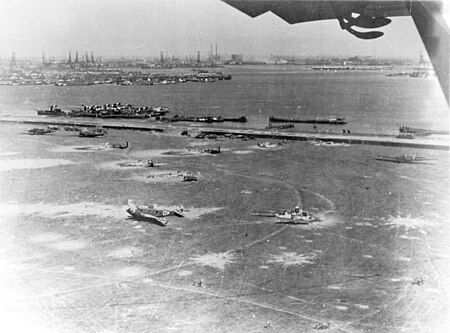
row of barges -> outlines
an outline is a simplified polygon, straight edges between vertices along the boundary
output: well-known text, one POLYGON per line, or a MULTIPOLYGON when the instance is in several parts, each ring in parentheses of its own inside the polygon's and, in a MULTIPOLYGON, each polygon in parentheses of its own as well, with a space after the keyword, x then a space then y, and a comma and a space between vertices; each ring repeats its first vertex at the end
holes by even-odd
POLYGON ((113 104, 94 105, 90 106, 84 105, 78 108, 66 111, 55 105, 50 106, 50 108, 46 110, 37 110, 37 114, 41 115, 57 117, 84 117, 107 118, 119 118, 140 119, 152 117, 162 117, 170 111, 167 107, 153 107, 149 106, 137 107, 130 104, 115 103, 113 104))
MULTIPOLYGON (((247 116, 234 117, 212 116, 194 116, 176 115, 169 117, 164 116, 170 111, 167 107, 158 107, 144 106, 138 107, 130 104, 115 103, 111 104, 95 105, 90 106, 84 105, 75 109, 67 110, 63 110, 56 105, 52 105, 48 110, 37 110, 38 115, 61 117, 84 117, 107 118, 143 119, 152 117, 163 122, 201 122, 208 123, 237 122, 242 123, 247 122, 247 116)), ((337 125, 343 125, 348 123, 344 118, 339 118, 321 119, 323 118, 307 119, 281 118, 271 116, 269 119, 269 129, 279 129, 292 128, 294 123, 320 124, 337 125), (288 123, 284 125, 273 125, 273 123, 288 123)))

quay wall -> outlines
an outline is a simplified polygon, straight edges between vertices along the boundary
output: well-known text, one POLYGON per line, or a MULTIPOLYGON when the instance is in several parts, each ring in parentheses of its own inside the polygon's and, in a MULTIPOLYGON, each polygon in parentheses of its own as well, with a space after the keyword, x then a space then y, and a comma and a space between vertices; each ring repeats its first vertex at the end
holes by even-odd
MULTIPOLYGON (((382 135, 378 136, 370 135, 366 136, 362 134, 340 134, 291 132, 287 133, 277 132, 265 130, 220 128, 195 127, 195 131, 215 135, 234 135, 251 136, 257 138, 285 140, 308 141, 313 141, 317 140, 338 143, 397 147, 440 150, 450 150, 450 142, 439 142, 430 140, 416 139, 404 139, 393 136, 382 135)), ((40 125, 76 126, 83 127, 94 127, 101 126, 106 129, 125 130, 150 131, 163 132, 168 129, 167 126, 141 123, 137 124, 133 123, 115 122, 97 122, 79 121, 58 119, 6 118, 0 118, 0 124, 17 124, 40 125)), ((181 131, 186 130, 192 130, 192 128, 178 126, 175 128, 171 126, 170 130, 176 129, 181 131)))

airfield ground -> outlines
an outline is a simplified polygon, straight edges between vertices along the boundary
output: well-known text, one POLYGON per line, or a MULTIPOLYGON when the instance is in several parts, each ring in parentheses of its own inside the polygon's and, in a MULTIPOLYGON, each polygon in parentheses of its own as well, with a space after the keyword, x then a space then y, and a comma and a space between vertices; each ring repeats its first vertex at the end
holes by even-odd
POLYGON ((449 154, 445 151, 366 146, 319 146, 306 142, 290 142, 281 148, 261 149, 254 140, 204 140, 182 137, 179 132, 151 133, 111 130, 106 138, 78 138, 74 132, 59 131, 45 136, 25 135, 30 125, 2 125, 0 129, 1 241, 1 286, 0 326, 10 332, 264 332, 315 332, 318 323, 329 323, 329 332, 448 332, 450 254, 449 243, 449 154), (128 198, 138 203, 174 207, 181 205, 188 210, 185 218, 174 218, 164 227, 131 220, 125 211, 128 198), (279 224, 272 218, 251 216, 254 211, 291 208, 298 203, 321 220, 308 226, 279 224), (375 161, 377 155, 396 155, 404 153, 415 154, 432 159, 429 164, 413 165, 375 161), (148 176, 154 172, 189 171, 198 176, 198 182, 182 182, 171 178, 161 181, 148 176), (222 147, 222 154, 164 154, 180 148, 222 147), (124 168, 118 164, 137 159, 154 159, 162 163, 158 168, 124 168), (75 148, 124 141, 130 142, 130 148, 122 150, 80 150, 75 148), (202 278, 204 286, 193 285, 202 278))

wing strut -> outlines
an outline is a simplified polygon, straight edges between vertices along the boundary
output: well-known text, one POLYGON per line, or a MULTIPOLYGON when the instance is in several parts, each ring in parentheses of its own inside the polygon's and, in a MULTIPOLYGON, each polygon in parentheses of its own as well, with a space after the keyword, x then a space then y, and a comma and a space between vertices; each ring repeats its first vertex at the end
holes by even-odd
POLYGON ((413 1, 411 4, 411 15, 427 51, 432 63, 442 89, 448 104, 449 104, 450 87, 449 83, 450 75, 450 31, 441 14, 441 9, 439 5, 433 2, 422 1, 424 2, 413 1))

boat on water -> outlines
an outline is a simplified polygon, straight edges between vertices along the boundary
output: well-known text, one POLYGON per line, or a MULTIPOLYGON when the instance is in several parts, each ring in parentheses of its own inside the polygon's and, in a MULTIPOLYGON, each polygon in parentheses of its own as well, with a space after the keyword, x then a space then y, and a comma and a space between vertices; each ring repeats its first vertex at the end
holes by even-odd
POLYGON ((233 118, 225 118, 222 116, 186 116, 174 115, 173 117, 169 118, 162 118, 159 120, 166 122, 180 122, 178 121, 187 122, 199 122, 212 123, 233 122, 247 122, 247 120, 246 116, 244 116, 233 118))
POLYGON ((224 122, 246 122, 248 121, 246 116, 242 116, 240 117, 228 118, 224 118, 224 122))
POLYGON ((208 123, 219 122, 223 122, 224 120, 225 119, 221 116, 198 116, 200 117, 194 116, 180 116, 176 115, 172 118, 179 120, 177 121, 197 122, 204 122, 208 123))
POLYGON ((325 119, 321 118, 311 119, 302 119, 284 118, 280 118, 272 116, 269 118, 269 122, 274 122, 297 123, 301 123, 320 124, 339 125, 343 125, 347 124, 347 121, 343 118, 333 118, 325 119))
POLYGON ((403 155, 393 156, 379 156, 375 159, 377 160, 389 162, 399 163, 414 164, 430 164, 426 162, 431 159, 423 157, 418 156, 414 155, 404 154, 403 155))
POLYGON ((406 133, 413 134, 421 136, 424 136, 434 134, 446 135, 450 135, 450 131, 429 130, 427 129, 416 128, 404 126, 400 126, 399 128, 399 132, 402 133, 406 133))
POLYGON ((41 115, 48 116, 57 117, 66 116, 67 114, 66 112, 62 111, 62 109, 58 107, 56 106, 58 105, 51 105, 49 110, 35 110, 37 111, 37 115, 41 115))
POLYGON ((101 118, 114 118, 119 119, 117 118, 130 119, 143 119, 148 118, 151 116, 147 114, 99 114, 98 117, 101 118))

